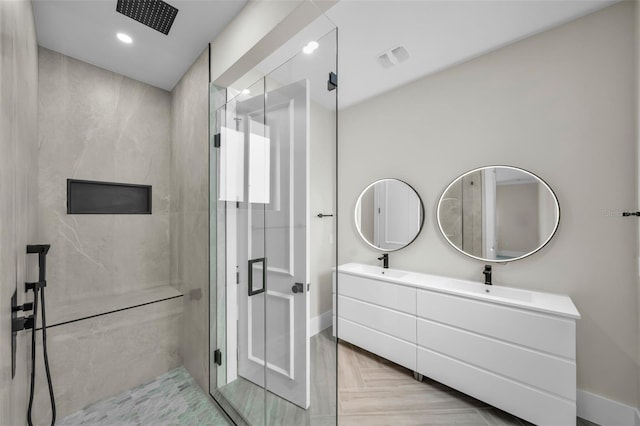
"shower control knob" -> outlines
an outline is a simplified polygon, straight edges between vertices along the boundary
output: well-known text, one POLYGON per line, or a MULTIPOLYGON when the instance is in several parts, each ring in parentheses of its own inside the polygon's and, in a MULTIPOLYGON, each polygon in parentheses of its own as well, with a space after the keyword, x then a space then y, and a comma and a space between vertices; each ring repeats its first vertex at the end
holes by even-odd
POLYGON ((292 287, 292 292, 295 293, 302 293, 304 290, 304 284, 302 283, 295 283, 292 287))

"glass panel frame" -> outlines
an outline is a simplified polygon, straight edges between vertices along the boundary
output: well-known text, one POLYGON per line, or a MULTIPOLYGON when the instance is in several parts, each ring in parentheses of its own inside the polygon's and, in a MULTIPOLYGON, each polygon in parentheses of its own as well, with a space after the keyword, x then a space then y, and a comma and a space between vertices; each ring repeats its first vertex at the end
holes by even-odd
POLYGON ((247 366, 253 356, 257 360, 264 359, 264 334, 263 318, 264 303, 254 302, 264 298, 261 291, 251 292, 249 288, 249 278, 257 263, 264 262, 264 239, 259 236, 254 244, 251 231, 253 222, 260 229, 265 229, 259 218, 264 216, 264 203, 249 203, 249 127, 246 119, 253 113, 263 118, 264 97, 261 79, 251 87, 253 94, 242 93, 227 102, 212 115, 216 121, 214 128, 220 146, 215 148, 215 157, 217 185, 212 186, 212 209, 215 202, 217 232, 210 242, 217 247, 217 257, 211 261, 217 264, 216 282, 211 291, 217 298, 217 308, 216 327, 219 331, 215 346, 210 351, 220 350, 221 365, 213 367, 218 370, 217 381, 211 383, 210 393, 236 422, 260 425, 264 424, 264 413, 245 403, 245 389, 252 386, 252 381, 257 383, 258 392, 263 394, 257 398, 264 401, 264 374, 259 365, 247 366), (251 327, 251 316, 246 313, 254 310, 259 313, 258 327, 251 327), (242 377, 251 377, 251 380, 238 381, 242 368, 251 369, 252 373, 245 373, 242 377), (249 354, 249 359, 243 364, 239 362, 241 353, 249 354), (258 339, 253 347, 247 333, 258 339))
MULTIPOLYGON (((295 353, 274 355, 268 348, 273 335, 267 335, 267 317, 270 311, 291 323, 290 339, 299 330, 309 330, 309 290, 317 292, 314 299, 327 311, 312 313, 317 318, 331 311, 332 268, 337 264, 337 90, 327 87, 329 72, 337 73, 337 28, 333 27, 318 39, 332 51, 326 58, 314 60, 321 72, 302 79, 312 81, 311 88, 304 89, 306 125, 302 126, 306 142, 323 139, 330 152, 322 159, 329 164, 323 169, 324 177, 316 176, 315 181, 326 180, 322 197, 312 200, 305 194, 303 204, 308 227, 289 220, 287 239, 292 241, 297 228, 302 226, 308 240, 311 235, 320 236, 324 269, 317 277, 307 271, 299 278, 293 275, 290 283, 281 285, 279 298, 267 303, 267 294, 272 287, 268 277, 264 288, 250 296, 248 285, 245 293, 238 289, 236 298, 228 292, 231 281, 247 282, 250 273, 259 274, 261 268, 265 278, 269 269, 293 270, 293 262, 278 262, 278 253, 283 246, 268 248, 268 237, 258 238, 234 235, 227 227, 232 219, 228 206, 234 203, 239 210, 244 209, 249 226, 245 232, 250 234, 255 227, 266 233, 267 222, 254 226, 261 221, 252 205, 262 206, 262 221, 283 209, 291 210, 282 188, 294 189, 295 182, 286 181, 282 167, 276 167, 279 129, 269 127, 277 121, 266 106, 280 106, 275 95, 278 91, 285 93, 287 84, 294 85, 301 80, 294 77, 300 65, 309 66, 313 58, 300 52, 262 77, 248 90, 223 89, 210 85, 210 126, 211 130, 210 157, 210 240, 211 244, 210 293, 211 354, 210 393, 237 424, 265 425, 296 424, 337 423, 337 343, 329 329, 321 333, 322 341, 320 349, 315 337, 306 353, 307 377, 307 394, 324 399, 304 409, 276 396, 277 390, 268 388, 273 382, 267 372, 280 369, 292 378, 305 373, 293 365, 295 353), (225 388, 233 379, 229 363, 237 362, 241 343, 244 338, 237 334, 235 361, 229 349, 234 334, 227 326, 235 314, 227 309, 243 297, 251 301, 261 296, 265 344, 253 349, 263 354, 264 381, 252 389, 254 400, 246 392, 236 400, 225 388), (247 248, 247 268, 231 269, 229 241, 238 238, 262 244, 262 254, 247 248), (238 115, 241 105, 248 106, 259 85, 263 86, 262 97, 262 118, 247 120, 243 130, 223 131, 223 127, 230 129, 232 119, 249 117, 248 110, 238 115), (305 297, 307 301, 306 324, 293 322, 295 297, 305 297), (243 148, 225 152, 215 147, 215 134, 220 134, 221 143, 236 143, 241 136, 246 142, 243 148), (326 93, 327 101, 322 113, 313 95, 326 93), (222 169, 235 172, 236 181, 220 179, 222 169), (315 364, 322 365, 324 377, 317 381, 315 364), (221 350, 220 366, 215 364, 215 349, 221 350), (242 164, 242 173, 235 167, 231 164, 242 164), (278 71, 286 77, 276 79, 278 71), (316 115, 323 117, 315 125, 316 115), (293 289, 303 289, 303 296, 293 289), (321 288, 323 300, 318 302, 321 288), (320 396, 318 387, 324 388, 320 396)), ((292 252, 290 246, 285 257, 302 256, 311 269, 319 267, 310 261, 310 249, 301 254, 292 252)), ((280 120, 286 121, 286 115, 290 113, 290 121, 295 121, 297 116, 292 109, 282 109, 280 120)), ((308 174, 314 149, 310 145, 304 161, 308 174)))

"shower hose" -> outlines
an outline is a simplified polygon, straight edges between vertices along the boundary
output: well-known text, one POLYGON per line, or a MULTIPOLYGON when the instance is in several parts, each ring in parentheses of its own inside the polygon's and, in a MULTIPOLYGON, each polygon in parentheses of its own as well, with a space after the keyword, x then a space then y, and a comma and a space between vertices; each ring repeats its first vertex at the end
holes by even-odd
POLYGON ((52 411, 51 425, 55 425, 56 413, 55 400, 54 395, 50 371, 47 350, 46 324, 45 301, 44 287, 39 289, 37 284, 33 289, 34 293, 33 306, 33 323, 31 345, 31 371, 30 392, 27 417, 29 426, 33 426, 32 415, 32 410, 35 386, 36 354, 36 330, 38 306, 38 294, 40 291, 42 318, 42 325, 43 353, 45 370, 47 379, 50 398, 52 411))

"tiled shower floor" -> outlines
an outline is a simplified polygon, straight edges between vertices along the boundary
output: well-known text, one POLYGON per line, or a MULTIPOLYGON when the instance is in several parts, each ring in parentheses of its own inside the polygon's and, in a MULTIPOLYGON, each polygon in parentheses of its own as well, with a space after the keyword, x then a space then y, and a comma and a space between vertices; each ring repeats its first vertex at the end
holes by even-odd
POLYGON ((131 426, 136 425, 145 426, 149 425, 156 426, 182 425, 189 426, 205 426, 230 425, 227 421, 214 402, 203 392, 184 368, 181 367, 168 372, 148 383, 144 384, 115 396, 95 403, 79 411, 60 420, 57 424, 61 426, 77 426, 81 425, 102 426, 131 426))

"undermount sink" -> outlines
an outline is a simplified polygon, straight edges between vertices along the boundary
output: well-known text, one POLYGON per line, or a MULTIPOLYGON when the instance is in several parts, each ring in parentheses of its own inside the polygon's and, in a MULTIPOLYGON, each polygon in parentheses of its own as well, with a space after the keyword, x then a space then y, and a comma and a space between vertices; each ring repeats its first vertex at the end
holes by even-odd
POLYGON ((517 289, 505 287, 486 285, 480 283, 452 280, 448 284, 449 288, 453 290, 457 290, 471 293, 478 294, 529 303, 533 301, 533 294, 526 290, 517 289))
POLYGON ((408 272, 391 269, 386 269, 379 266, 360 264, 353 264, 353 272, 365 274, 370 275, 382 276, 399 279, 407 275, 408 272))
POLYGON ((396 278, 401 278, 408 274, 406 272, 389 269, 387 269, 381 268, 381 274, 389 277, 396 278))

